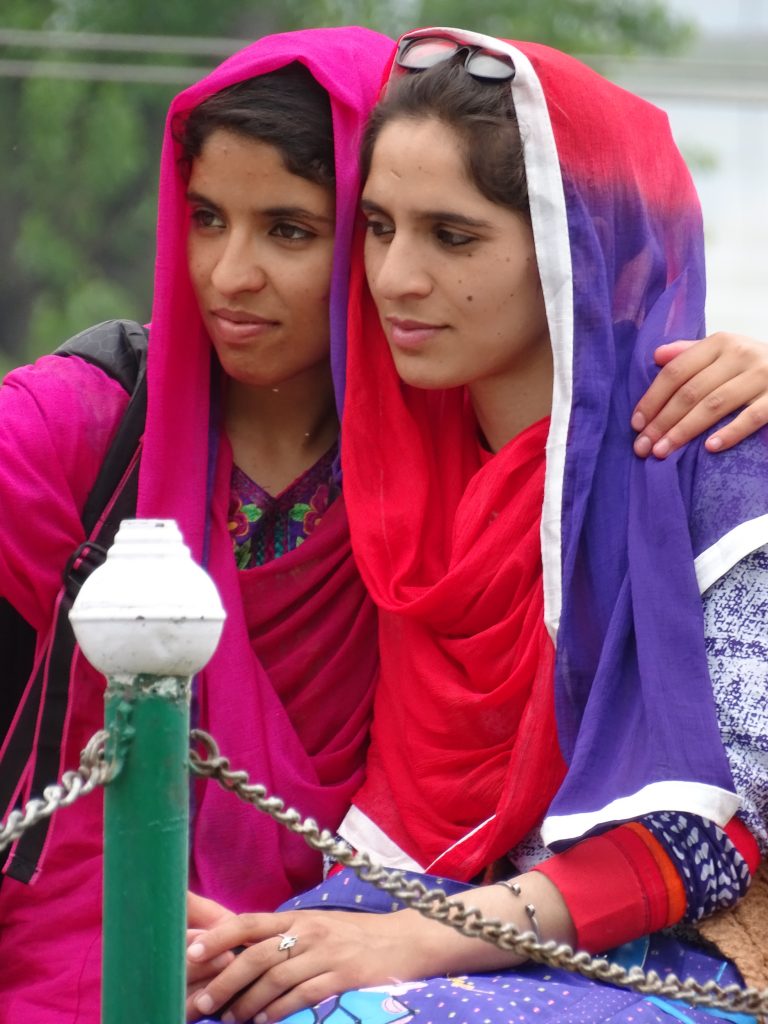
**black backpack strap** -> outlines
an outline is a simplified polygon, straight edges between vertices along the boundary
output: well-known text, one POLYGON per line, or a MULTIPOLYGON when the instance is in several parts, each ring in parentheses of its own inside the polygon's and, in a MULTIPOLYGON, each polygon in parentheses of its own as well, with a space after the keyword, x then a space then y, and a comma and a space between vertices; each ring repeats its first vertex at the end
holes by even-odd
MULTIPOLYGON (((65 576, 65 585, 58 604, 56 620, 47 655, 38 668, 28 703, 30 709, 22 726, 21 721, 10 740, 15 740, 17 733, 25 755, 29 752, 35 754, 29 792, 34 795, 41 794, 45 786, 59 777, 62 753, 62 740, 69 702, 72 668, 76 645, 68 614, 81 587, 88 575, 104 561, 122 519, 135 515, 140 457, 138 446, 113 501, 90 539, 82 544, 71 557, 65 576), (34 742, 35 730, 38 736, 36 746, 34 742)), ((24 833, 12 849, 5 873, 22 882, 32 881, 47 837, 51 819, 47 818, 38 823, 35 828, 24 833)))
MULTIPOLYGON (((56 350, 56 354, 63 356, 77 356, 97 366, 116 380, 132 395, 102 465, 98 477, 87 498, 82 517, 86 535, 90 536, 126 471, 144 430, 147 405, 146 370, 148 331, 135 321, 113 320, 94 326, 70 339, 56 350)), ((124 518, 135 515, 135 501, 133 508, 124 518)))
MULTIPOLYGON (((76 641, 67 615, 86 577, 104 561, 122 519, 135 516, 141 448, 140 443, 146 416, 146 332, 137 323, 114 321, 96 327, 70 340, 59 353, 63 355, 78 355, 99 366, 124 385, 131 384, 131 397, 85 505, 83 521, 88 539, 72 554, 64 575, 64 586, 58 600, 55 621, 45 655, 28 684, 11 733, 0 760, 0 807, 8 807, 31 755, 33 776, 25 790, 36 795, 58 777, 76 641)), ((26 883, 34 877, 48 833, 50 818, 23 834, 11 850, 5 873, 26 883)))
POLYGON ((118 381, 129 394, 133 393, 146 365, 148 338, 148 330, 137 322, 130 320, 110 320, 88 328, 69 339, 56 349, 54 354, 62 356, 78 356, 97 366, 114 379, 118 381))
MULTIPOLYGON (((6 599, 0 599, 0 651, 2 651, 2 699, 0 699, 0 750, 1 750, 23 696, 34 660, 37 633, 6 599)), ((0 818, 5 812, 5 808, 0 802, 0 818)), ((2 775, 0 771, 0 789, 2 789, 2 775)))
MULTIPOLYGON (((63 344, 56 353, 63 356, 76 355, 98 366, 121 385, 133 397, 126 413, 127 423, 118 427, 120 432, 109 452, 111 463, 105 466, 86 504, 83 516, 85 534, 89 536, 123 474, 136 445, 135 439, 143 432, 146 404, 146 389, 143 379, 145 372, 147 348, 147 331, 136 321, 119 320, 105 322, 80 333, 63 344)), ((2 693, 0 699, 0 751, 14 719, 19 715, 19 706, 27 689, 34 662, 37 639, 36 632, 7 600, 0 598, 0 650, 2 654, 2 693)), ((0 815, 5 813, 5 804, 0 799, 0 815)), ((0 793, 4 791, 0 772, 0 793)))

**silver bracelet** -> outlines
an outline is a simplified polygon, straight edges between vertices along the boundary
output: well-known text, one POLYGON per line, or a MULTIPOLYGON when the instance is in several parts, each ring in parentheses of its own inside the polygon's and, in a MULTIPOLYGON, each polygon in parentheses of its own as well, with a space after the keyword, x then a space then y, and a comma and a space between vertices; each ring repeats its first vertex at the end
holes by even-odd
MULTIPOLYGON (((535 905, 531 903, 525 903, 525 911, 530 923, 530 929, 540 944, 542 941, 540 930, 537 918, 535 905)), ((501 880, 494 884, 503 886, 516 896, 522 898, 522 891, 520 886, 517 882, 510 880, 501 880)))

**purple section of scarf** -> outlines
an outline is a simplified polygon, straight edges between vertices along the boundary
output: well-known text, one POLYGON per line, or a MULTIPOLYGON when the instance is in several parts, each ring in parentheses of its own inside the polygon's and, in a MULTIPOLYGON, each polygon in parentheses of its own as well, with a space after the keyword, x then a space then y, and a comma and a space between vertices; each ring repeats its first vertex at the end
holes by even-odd
POLYGON ((707 454, 700 439, 664 461, 634 458, 629 424, 634 406, 655 375, 654 348, 668 341, 700 337, 704 330, 703 240, 697 205, 668 222, 630 189, 607 194, 564 177, 574 281, 573 405, 569 424, 562 511, 563 604, 558 636, 556 695, 561 744, 570 770, 549 811, 552 816, 594 811, 657 782, 674 781, 734 790, 717 722, 704 646, 701 603, 693 559, 741 523, 764 514, 768 508, 768 447, 765 433, 728 454, 707 454), (630 297, 622 292, 621 276, 641 264, 644 288, 630 297), (609 254, 594 225, 615 225, 609 254), (602 292, 599 284, 615 267, 614 294, 602 292))

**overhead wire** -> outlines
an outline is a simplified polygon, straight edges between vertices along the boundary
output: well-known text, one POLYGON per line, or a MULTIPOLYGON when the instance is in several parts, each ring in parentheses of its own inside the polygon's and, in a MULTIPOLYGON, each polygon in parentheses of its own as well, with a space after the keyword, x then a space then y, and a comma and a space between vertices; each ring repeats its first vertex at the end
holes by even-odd
MULTIPOLYGON (((208 38, 192 36, 67 31, 36 29, 0 28, 0 47, 47 51, 42 58, 1 56, 0 77, 70 79, 165 85, 185 85, 202 77, 217 62, 244 46, 250 40, 224 37, 208 38), (177 65, 165 62, 90 61, 81 59, 61 59, 62 52, 124 55, 133 54, 142 57, 171 57, 210 58, 211 63, 177 65)), ((580 58, 610 78, 648 98, 748 104, 768 104, 768 62, 753 60, 706 59, 698 57, 676 57, 587 55, 580 58)))

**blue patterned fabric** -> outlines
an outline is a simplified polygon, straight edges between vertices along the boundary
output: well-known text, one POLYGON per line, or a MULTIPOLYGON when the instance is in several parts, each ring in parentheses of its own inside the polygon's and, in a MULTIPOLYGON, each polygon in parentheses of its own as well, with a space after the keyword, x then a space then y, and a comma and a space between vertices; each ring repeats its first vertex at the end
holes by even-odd
POLYGON ((644 817, 641 822, 664 847, 677 868, 686 891, 688 909, 683 920, 695 922, 722 908, 734 905, 747 891, 751 876, 746 861, 721 829, 706 819, 674 812, 664 812, 644 817))
POLYGON ((719 725, 736 790, 743 801, 739 814, 755 837, 764 856, 768 853, 768 701, 766 695, 768 684, 768 547, 764 547, 741 559, 727 574, 706 590, 703 596, 705 642, 719 725))

